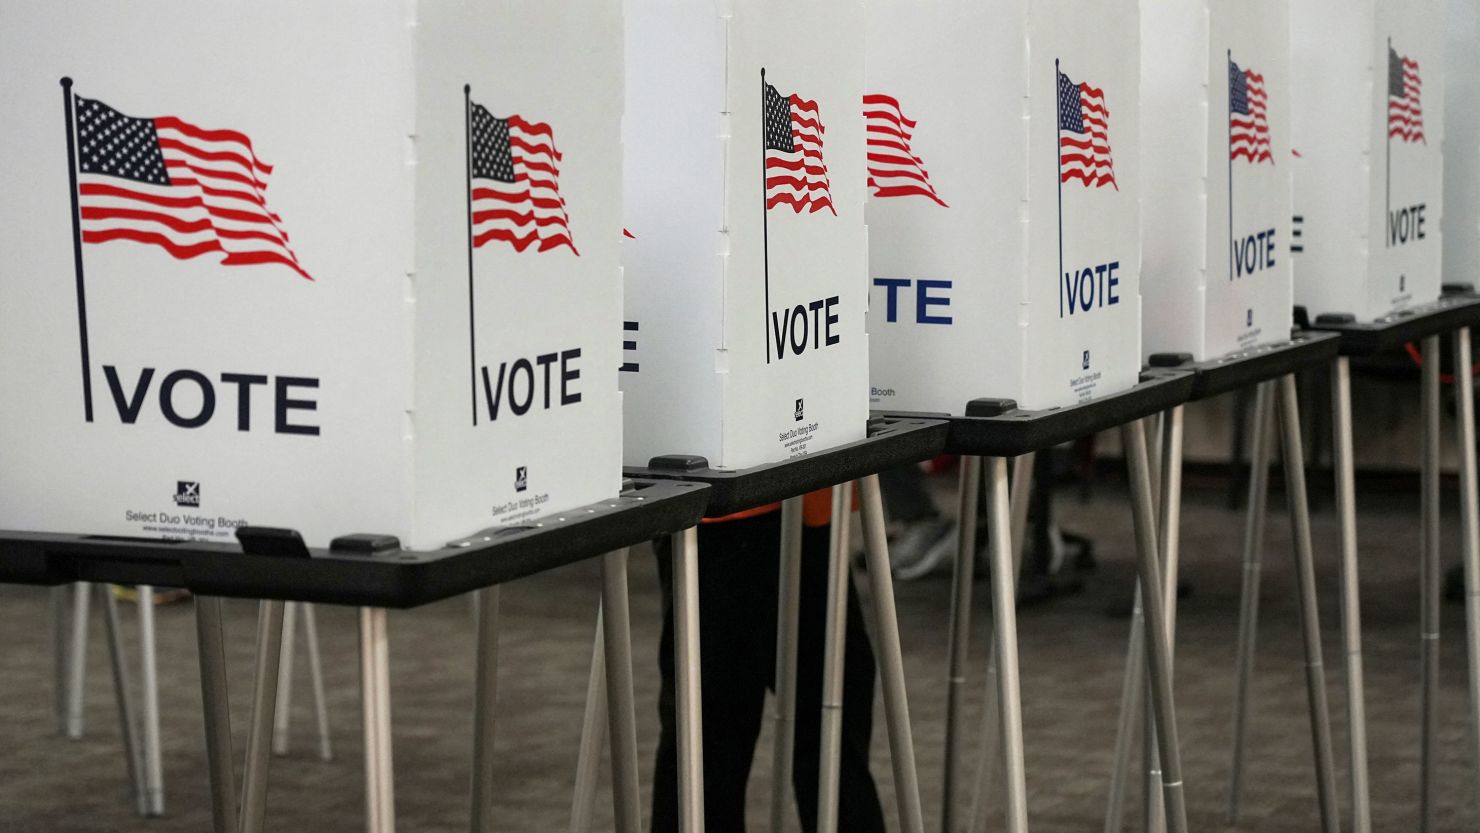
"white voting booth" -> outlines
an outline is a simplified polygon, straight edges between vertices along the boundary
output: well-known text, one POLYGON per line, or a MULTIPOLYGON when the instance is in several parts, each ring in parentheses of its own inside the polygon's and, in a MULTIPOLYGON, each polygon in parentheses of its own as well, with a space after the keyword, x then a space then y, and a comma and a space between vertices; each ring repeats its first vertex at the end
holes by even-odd
POLYGON ((1446 281, 1480 285, 1480 6, 1471 0, 1448 0, 1445 27, 1446 39, 1443 253, 1443 268, 1446 281))
POLYGON ((866 242, 863 181, 864 131, 858 104, 863 92, 863 23, 852 4, 837 0, 801 4, 756 0, 719 4, 636 0, 627 4, 627 110, 624 122, 626 341, 621 385, 626 409, 625 460, 643 466, 654 456, 675 453, 703 455, 712 466, 735 469, 787 459, 863 438, 867 419, 866 242))
POLYGON ((1288 341, 1292 322, 1291 209, 1292 194, 1290 48, 1290 5, 1288 0, 1206 0, 1172 3, 1149 1, 1142 4, 1141 94, 1143 215, 1143 337, 1147 354, 1190 352, 1197 361, 1215 358, 1261 345, 1288 341))
POLYGON ((0 144, 0 291, 0 510, 0 528, 229 541, 238 524, 294 527, 314 546, 353 531, 396 534, 407 547, 429 548, 484 528, 615 496, 620 479, 620 287, 622 52, 620 7, 587 1, 580 10, 510 1, 455 5, 262 2, 251 6, 165 2, 121 5, 95 0, 65 5, 29 4, 6 9, 0 29, 1 108, 8 115, 0 144))
POLYGON ((1441 215, 1443 207, 1444 85, 1444 0, 1302 0, 1292 5, 1295 198, 1294 202, 1295 300, 1314 315, 1345 312, 1365 321, 1437 299, 1441 290, 1441 215))
POLYGON ((868 7, 868 92, 864 106, 868 130, 871 374, 872 404, 890 410, 962 413, 967 400, 979 397, 1011 398, 1029 410, 1069 405, 1133 386, 1140 370, 1140 214, 1137 3, 1124 0, 1100 4, 1091 12, 1069 0, 1036 0, 1011 4, 870 0, 868 7))

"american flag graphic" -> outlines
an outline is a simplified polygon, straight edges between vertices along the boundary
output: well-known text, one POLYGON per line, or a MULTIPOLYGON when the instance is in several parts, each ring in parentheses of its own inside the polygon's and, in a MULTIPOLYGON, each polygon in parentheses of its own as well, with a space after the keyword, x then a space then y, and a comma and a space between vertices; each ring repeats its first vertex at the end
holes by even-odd
POLYGON ((1230 159, 1245 159, 1254 164, 1273 161, 1267 117, 1267 93, 1263 76, 1250 69, 1241 69, 1237 63, 1230 60, 1228 65, 1229 79, 1230 159))
POLYGON ((1424 131, 1421 101, 1421 90, 1422 86, 1419 63, 1409 57, 1400 55, 1389 46, 1388 55, 1388 138, 1399 138, 1405 142, 1426 142, 1424 131))
POLYGON ((825 208, 837 215, 831 199, 828 171, 823 157, 823 142, 825 130, 817 103, 794 94, 784 96, 768 83, 764 85, 765 193, 767 210, 780 205, 790 206, 796 213, 814 213, 825 208))
POLYGON ((470 128, 471 232, 474 249, 492 241, 507 242, 519 253, 534 246, 540 253, 564 246, 579 255, 572 238, 565 201, 559 191, 559 166, 563 158, 556 146, 552 128, 547 123, 531 122, 516 114, 503 119, 493 116, 484 106, 470 102, 470 128))
POLYGON ((1084 83, 1076 83, 1061 71, 1057 74, 1058 86, 1059 171, 1061 182, 1080 181, 1087 187, 1103 187, 1108 184, 1117 190, 1108 132, 1109 115, 1103 90, 1084 83))
POLYGON ((279 264, 312 281, 293 251, 281 219, 266 204, 267 178, 274 169, 257 158, 250 138, 238 131, 205 129, 173 116, 143 118, 124 115, 101 101, 74 96, 78 205, 82 243, 99 244, 122 240, 157 246, 181 260, 212 254, 220 255, 222 266, 279 264))
POLYGON ((872 195, 879 198, 917 196, 929 198, 943 207, 948 207, 938 194, 930 180, 922 159, 913 152, 910 145, 917 122, 904 116, 897 98, 882 94, 867 94, 863 99, 867 141, 868 184, 872 195))

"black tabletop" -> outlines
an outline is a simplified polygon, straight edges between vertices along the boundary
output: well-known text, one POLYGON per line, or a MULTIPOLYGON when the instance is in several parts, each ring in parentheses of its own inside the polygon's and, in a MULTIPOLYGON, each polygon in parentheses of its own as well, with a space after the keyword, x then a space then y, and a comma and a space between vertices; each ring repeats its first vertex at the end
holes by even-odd
POLYGON ((1311 331, 1297 331, 1289 341, 1257 348, 1202 362, 1189 362, 1178 366, 1192 372, 1195 378, 1189 401, 1198 401, 1284 376, 1308 368, 1327 364, 1337 356, 1341 345, 1341 336, 1335 333, 1311 331))
POLYGON ((878 416, 869 420, 865 439, 784 461, 738 470, 712 469, 704 457, 678 454, 654 457, 648 467, 630 467, 624 470, 628 477, 650 479, 668 479, 706 483, 711 487, 707 516, 718 517, 799 496, 811 491, 854 480, 896 466, 927 459, 941 452, 946 438, 946 425, 938 419, 878 416))
POLYGON ((1366 356, 1401 347, 1406 343, 1468 327, 1480 326, 1480 296, 1467 291, 1455 291, 1432 303, 1393 313, 1370 322, 1358 322, 1348 315, 1320 315, 1308 325, 1311 330, 1335 332, 1341 335, 1340 354, 1347 356, 1366 356))
POLYGON ((408 551, 389 536, 353 535, 338 539, 328 548, 307 548, 292 530, 242 528, 239 545, 0 530, 0 582, 47 585, 79 581, 182 587, 202 595, 271 599, 390 608, 414 607, 551 569, 694 526, 704 514, 709 490, 699 483, 639 481, 629 484, 618 497, 521 525, 496 527, 431 551, 408 551))
POLYGON ((1143 372, 1139 383, 1126 391, 1094 398, 1078 405, 1035 411, 1020 410, 1011 399, 976 399, 967 404, 965 417, 939 414, 901 414, 897 415, 946 420, 949 426, 944 452, 979 456, 1010 457, 1041 450, 1163 411, 1186 402, 1194 384, 1194 373, 1178 368, 1153 368, 1143 372))

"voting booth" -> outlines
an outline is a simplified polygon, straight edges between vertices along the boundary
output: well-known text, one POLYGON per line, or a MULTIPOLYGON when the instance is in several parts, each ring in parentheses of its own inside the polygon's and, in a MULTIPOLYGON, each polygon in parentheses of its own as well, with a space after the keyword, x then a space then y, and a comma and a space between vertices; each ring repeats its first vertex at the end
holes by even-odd
POLYGON ((8 8, 0 32, 1 108, 8 118, 0 142, 0 292, 0 524, 1 528, 229 542, 240 524, 293 527, 314 547, 348 532, 392 533, 408 548, 431 548, 481 529, 613 497, 621 485, 619 390, 622 53, 620 9, 611 3, 584 2, 580 12, 509 0, 457 5, 259 3, 205 6, 176 0, 124 5, 92 1, 8 8))
POLYGON ((1312 314, 1345 313, 1364 321, 1437 299, 1441 290, 1441 233, 1443 202, 1444 90, 1444 0, 1302 0, 1292 5, 1295 194, 1292 238, 1295 272, 1295 300, 1312 314))
POLYGON ((1132 387, 1140 369, 1140 177, 1137 3, 1123 0, 1101 4, 1091 13, 1070 0, 1043 0, 992 6, 962 0, 925 4, 895 0, 870 0, 868 7, 868 90, 863 102, 868 135, 870 272, 871 402, 882 410, 962 413, 967 400, 979 397, 1009 397, 1028 410, 1064 406, 1132 387))
POLYGON ((653 456, 678 453, 704 456, 712 467, 737 469, 787 459, 864 438, 867 416, 866 256, 863 169, 863 23, 853 4, 836 0, 797 5, 773 0, 677 4, 655 0, 635 0, 626 4, 627 110, 624 124, 626 232, 623 244, 627 315, 621 383, 626 411, 625 458, 630 465, 646 465, 653 456))
POLYGON ((1173 3, 1142 2, 1141 95, 1143 213, 1143 336, 1145 353, 1190 353, 1199 361, 1288 340, 1292 323, 1291 210, 1292 188, 1289 0, 1203 0, 1173 3))
POLYGON ((1443 249, 1442 262, 1446 281, 1480 285, 1480 6, 1470 0, 1450 0, 1447 4, 1446 34, 1445 115, 1443 249))

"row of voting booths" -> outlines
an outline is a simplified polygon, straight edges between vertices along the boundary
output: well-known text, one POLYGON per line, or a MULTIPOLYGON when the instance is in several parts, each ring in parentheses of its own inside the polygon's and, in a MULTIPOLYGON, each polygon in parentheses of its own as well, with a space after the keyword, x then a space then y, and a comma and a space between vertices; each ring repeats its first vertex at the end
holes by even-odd
MULTIPOLYGON (((667 3, 654 0, 387 5, 121 6, 90 0, 66 12, 39 4, 0 12, 1 109, 10 116, 0 139, 0 287, 0 527, 8 537, 65 534, 234 546, 242 529, 292 529, 315 554, 352 533, 378 533, 410 556, 548 524, 629 494, 631 473, 675 456, 716 474, 802 466, 845 448, 866 476, 871 412, 972 421, 974 400, 1020 415, 1077 413, 1137 391, 1150 356, 1190 373, 1289 346, 1295 319, 1366 325, 1427 313, 1446 284, 1471 283, 1480 248, 1480 35, 1472 4, 1434 0, 1204 0, 1086 5, 1068 0, 667 3)), ((1176 541, 1142 538, 1143 661, 1149 666, 1166 827, 1186 830, 1171 690, 1172 606, 1161 599, 1176 541)), ((993 672, 1010 830, 1027 829, 1010 573, 995 568, 993 672)), ((890 712, 903 829, 922 829, 902 686, 890 712)), ((680 651, 699 651, 693 575, 704 568, 689 529, 645 529, 679 536, 680 651)), ((1309 688, 1323 825, 1337 830, 1323 682, 1309 688)), ((702 775, 696 709, 703 680, 680 667, 683 773, 702 775)), ((1365 751, 1352 746, 1352 812, 1365 824, 1365 751)), ((1269 393, 1294 415, 1292 366, 1257 380, 1269 393)), ((952 448, 987 461, 988 492, 1006 487, 1006 453, 952 448)), ((361 620, 384 681, 384 611, 361 620)), ((370 797, 371 830, 392 829, 394 806, 381 790, 370 797)), ((703 826, 698 781, 689 780, 682 815, 689 831, 703 826)), ((1181 412, 1162 421, 1161 465, 1171 467, 1181 412)), ((640 817, 631 767, 618 817, 619 829, 640 817)), ((389 784, 390 752, 367 745, 367 765, 389 784)), ((1142 459, 1131 480, 1180 481, 1142 459)), ((1125 434, 1127 458, 1145 452, 1139 418, 1125 434)), ((390 721, 385 687, 366 685, 380 720, 390 721)), ((947 769, 946 819, 954 814, 956 770, 947 769)), ((996 558, 1018 545, 1002 530, 991 543, 996 558)), ((1320 632, 1311 589, 1307 635, 1320 632)), ((613 735, 613 759, 636 754, 613 735)))

